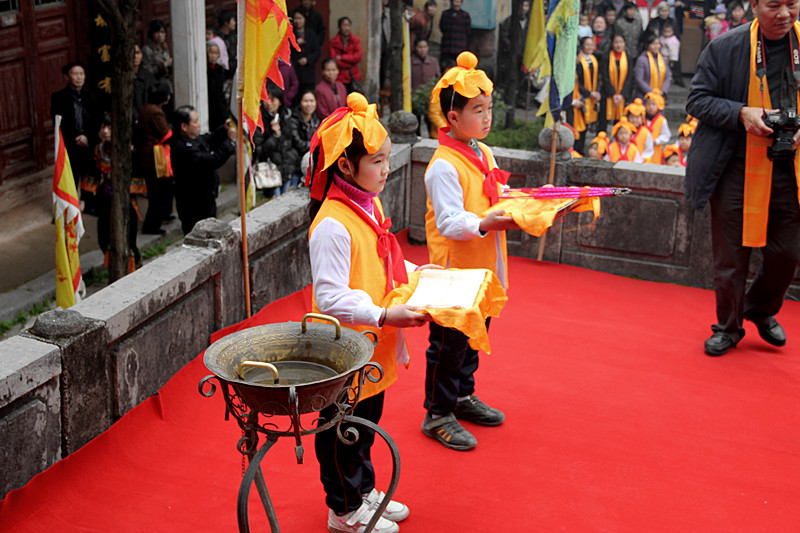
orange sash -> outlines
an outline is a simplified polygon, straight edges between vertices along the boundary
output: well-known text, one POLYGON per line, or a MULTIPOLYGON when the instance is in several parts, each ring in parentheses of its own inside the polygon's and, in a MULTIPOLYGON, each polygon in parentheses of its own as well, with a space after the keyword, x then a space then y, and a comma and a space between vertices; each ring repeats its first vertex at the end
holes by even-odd
POLYGON ((653 119, 647 126, 652 135, 654 143, 654 153, 649 162, 655 164, 663 164, 663 160, 662 156, 663 146, 655 143, 655 140, 660 136, 663 125, 666 121, 665 117, 658 112, 653 119))
MULTIPOLYGON (((584 88, 590 91, 597 91, 598 83, 598 62, 593 55, 587 60, 585 56, 580 56, 579 63, 582 69, 584 88), (590 65, 593 67, 591 70, 590 65)), ((597 111, 596 107, 597 101, 591 98, 586 98, 584 102, 584 108, 582 112, 583 117, 586 124, 590 124, 597 121, 597 111)))
POLYGON ((656 89, 661 90, 663 86, 666 74, 666 66, 662 54, 658 53, 655 59, 653 55, 650 51, 647 51, 650 71, 650 85, 651 89, 656 89), (656 68, 656 58, 657 60, 657 68, 656 68))
MULTIPOLYGON (((759 137, 748 133, 746 137, 746 151, 742 245, 750 247, 762 247, 766 245, 770 195, 771 191, 773 163, 767 156, 767 149, 772 143, 772 137, 759 137)), ((760 81, 756 76, 756 55, 759 23, 757 19, 752 22, 750 30, 750 74, 747 106, 772 109, 766 75, 763 78, 763 93, 760 86, 760 81)), ((796 179, 800 180, 800 151, 795 156, 794 165, 796 179)), ((794 21, 793 29, 800 40, 800 22, 794 21)), ((800 202, 800 185, 797 190, 800 202)))
MULTIPOLYGON (((621 94, 628 72, 628 64, 626 52, 622 51, 619 63, 619 70, 617 67, 614 51, 609 53, 609 76, 611 84, 614 89, 614 94, 621 94)), ((612 98, 607 98, 607 111, 606 115, 608 120, 619 120, 623 114, 624 105, 625 105, 624 99, 618 106, 615 106, 612 98)))

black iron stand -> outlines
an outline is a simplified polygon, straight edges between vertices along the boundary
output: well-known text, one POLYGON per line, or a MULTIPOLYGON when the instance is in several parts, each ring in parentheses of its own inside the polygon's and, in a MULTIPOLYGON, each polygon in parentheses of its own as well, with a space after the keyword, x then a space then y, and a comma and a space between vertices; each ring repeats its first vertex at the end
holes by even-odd
MULTIPOLYGON (((233 387, 229 387, 227 382, 214 375, 205 377, 199 384, 200 393, 209 398, 216 392, 216 386, 209 380, 217 379, 222 386, 226 405, 226 419, 232 414, 245 434, 238 444, 239 451, 248 458, 249 462, 239 489, 237 507, 237 514, 240 533, 250 533, 248 502, 253 485, 255 485, 269 522, 272 533, 281 532, 260 464, 267 453, 280 437, 293 436, 295 440, 295 451, 298 463, 303 464, 302 436, 319 433, 335 426, 339 440, 346 444, 355 444, 359 438, 358 430, 352 426, 343 431, 341 427, 343 423, 363 426, 381 436, 388 446, 392 456, 392 476, 388 489, 363 533, 370 533, 390 502, 399 482, 400 468, 399 450, 395 442, 387 432, 371 421, 351 415, 358 401, 365 379, 376 382, 382 374, 382 369, 375 363, 369 363, 359 371, 355 380, 356 387, 344 387, 334 403, 338 410, 331 420, 316 419, 317 427, 304 429, 299 414, 305 412, 304 407, 298 405, 294 387, 290 387, 288 406, 265 405, 249 408, 233 387), (290 427, 283 431, 271 420, 275 414, 288 415, 291 421, 290 427), (259 449, 258 444, 260 432, 267 437, 264 443, 259 449), (259 412, 265 417, 265 422, 259 423, 259 412), (210 388, 204 391, 206 383, 210 388)), ((320 410, 327 405, 316 405, 314 410, 320 410)))

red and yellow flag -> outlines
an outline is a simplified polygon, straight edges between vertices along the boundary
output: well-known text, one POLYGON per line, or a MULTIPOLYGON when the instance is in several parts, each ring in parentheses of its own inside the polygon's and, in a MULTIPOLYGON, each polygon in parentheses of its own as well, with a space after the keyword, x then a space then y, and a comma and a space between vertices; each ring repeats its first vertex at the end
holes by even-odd
POLYGON ((77 192, 68 156, 60 129, 61 116, 57 116, 55 126, 55 149, 56 159, 53 183, 53 193, 55 228, 56 298, 57 305, 62 308, 71 307, 85 295, 85 288, 81 273, 78 246, 84 230, 77 192))
POLYGON ((240 75, 243 104, 243 113, 251 139, 257 125, 263 129, 263 124, 260 114, 260 99, 267 99, 265 82, 267 77, 283 89, 283 81, 278 66, 278 57, 290 64, 290 43, 297 47, 287 13, 285 0, 246 0, 244 32, 244 59, 240 58, 240 75))

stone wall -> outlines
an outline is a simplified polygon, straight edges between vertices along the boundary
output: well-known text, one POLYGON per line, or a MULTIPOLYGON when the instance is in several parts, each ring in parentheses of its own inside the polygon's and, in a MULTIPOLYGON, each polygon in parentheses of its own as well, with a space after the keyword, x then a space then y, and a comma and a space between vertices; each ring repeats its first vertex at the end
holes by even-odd
MULTIPOLYGON (((174 374, 208 345, 211 332, 245 318, 240 220, 228 224, 211 218, 198 224, 181 246, 65 311, 58 310, 41 315, 34 328, 0 343, 0 496, 21 485, 59 459, 81 447, 162 386, 174 374)), ((589 214, 570 214, 557 223, 545 236, 544 259, 635 277, 707 287, 711 282, 708 213, 694 211, 682 200, 683 169, 621 163, 566 159, 560 159, 555 167, 555 184, 624 186, 633 189, 629 196, 602 200, 603 215, 594 222, 589 214)), ((252 211, 247 217, 248 258, 253 313, 270 302, 307 286, 311 280, 308 256, 308 189, 301 189, 282 196, 252 211)), ((408 227, 410 240, 424 242, 425 193, 423 175, 436 144, 424 140, 413 147, 395 143, 390 160, 391 175, 381 199, 396 231, 408 227)), ((511 186, 537 186, 547 182, 550 164, 546 154, 497 148, 494 152, 500 166, 512 172, 511 186)), ((509 233, 510 253, 536 259, 541 240, 518 231, 509 233)), ((800 295, 800 284, 794 284, 791 295, 800 295)))

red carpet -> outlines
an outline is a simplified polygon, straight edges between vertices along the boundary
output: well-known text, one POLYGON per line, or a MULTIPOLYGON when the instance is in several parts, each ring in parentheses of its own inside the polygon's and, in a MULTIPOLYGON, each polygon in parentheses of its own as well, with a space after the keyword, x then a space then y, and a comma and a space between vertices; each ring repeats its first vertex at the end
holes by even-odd
MULTIPOLYGON (((411 330, 412 366, 389 391, 382 425, 398 443, 403 464, 397 498, 410 505, 412 516, 400 525, 402 533, 523 531, 628 532, 800 532, 800 302, 787 302, 779 318, 790 336, 788 347, 778 350, 763 343, 752 326, 738 348, 718 359, 701 353, 713 317, 714 299, 710 291, 633 280, 579 268, 512 258, 510 299, 501 317, 491 324, 492 355, 483 357, 477 376, 479 397, 505 411, 508 421, 498 428, 469 427, 480 443, 472 452, 449 451, 421 434, 426 329, 411 330)), ((225 422, 220 392, 208 400, 197 392, 198 381, 208 373, 198 356, 161 390, 95 440, 0 501, 0 532, 236 532, 236 498, 241 476, 241 457, 234 447, 241 434, 233 420, 225 422)), ((292 439, 281 439, 262 462, 282 532, 325 532, 326 514, 311 437, 304 439, 306 465, 295 464, 292 439)), ((275 303, 261 313, 272 321, 299 320, 308 301, 307 290, 275 303)), ((390 459, 384 443, 378 439, 375 449, 379 483, 388 484, 390 459)), ((253 531, 270 531, 256 499, 250 505, 253 531)), ((425 262, 425 248, 405 246, 409 260, 425 262)))

